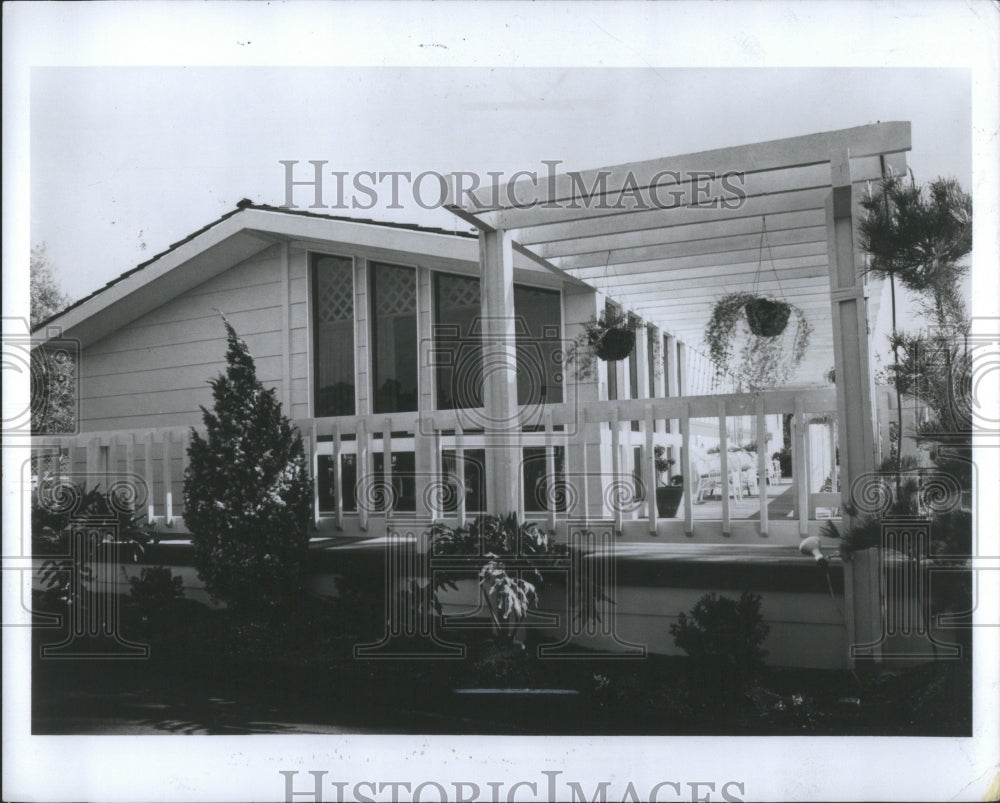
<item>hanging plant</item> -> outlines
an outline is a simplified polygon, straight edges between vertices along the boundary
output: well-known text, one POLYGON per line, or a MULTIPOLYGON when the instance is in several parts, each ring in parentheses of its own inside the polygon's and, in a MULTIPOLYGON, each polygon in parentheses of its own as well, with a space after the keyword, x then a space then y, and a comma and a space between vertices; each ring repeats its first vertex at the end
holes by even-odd
POLYGON ((635 347, 636 330, 642 325, 640 319, 616 308, 608 307, 596 318, 584 323, 584 331, 580 333, 571 345, 567 354, 567 362, 575 366, 577 379, 584 379, 593 376, 595 359, 611 362, 626 359, 635 347))
POLYGON ((785 330, 792 311, 791 307, 788 303, 778 300, 759 296, 751 299, 745 305, 744 310, 750 330, 756 335, 764 337, 775 337, 779 335, 785 330))
POLYGON ((766 247, 780 293, 780 283, 766 239, 766 216, 762 220, 759 260, 753 283, 753 292, 738 292, 727 294, 716 303, 705 332, 705 339, 717 372, 717 380, 731 374, 752 391, 783 384, 803 359, 812 329, 801 310, 785 301, 757 293, 766 247), (786 335, 793 312, 796 318, 794 333, 786 335))
MULTIPOLYGON (((727 294, 716 303, 705 332, 705 340, 709 348, 709 355, 715 365, 719 378, 731 374, 753 391, 779 385, 788 380, 794 370, 801 362, 807 349, 812 329, 801 310, 788 302, 773 302, 783 307, 779 314, 784 317, 784 323, 776 334, 763 334, 756 331, 750 320, 749 306, 757 307, 754 314, 759 315, 762 300, 772 302, 747 291, 727 294), (794 313, 795 327, 787 326, 794 313)), ((774 331, 775 326, 759 328, 763 332, 774 331)))

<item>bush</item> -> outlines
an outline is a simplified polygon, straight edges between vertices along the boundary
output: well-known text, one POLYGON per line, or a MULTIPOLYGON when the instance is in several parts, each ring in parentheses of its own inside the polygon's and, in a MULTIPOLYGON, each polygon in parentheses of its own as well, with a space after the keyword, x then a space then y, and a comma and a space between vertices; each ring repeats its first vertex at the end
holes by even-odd
POLYGON ((165 613, 175 601, 184 595, 182 577, 174 576, 169 568, 161 566, 143 568, 139 577, 130 577, 131 598, 144 619, 153 619, 165 613))
POLYGON ((762 597, 745 591, 738 601, 708 593, 699 600, 689 615, 681 612, 676 623, 669 626, 676 645, 690 657, 692 666, 691 677, 704 686, 709 693, 719 692, 720 699, 742 694, 763 667, 763 660, 767 653, 762 646, 769 632, 769 627, 763 620, 761 613, 762 597))
POLYGON ((275 616, 301 588, 301 562, 308 544, 312 495, 301 436, 283 414, 274 389, 265 389, 257 378, 254 362, 244 342, 224 318, 228 338, 227 371, 212 381, 214 411, 202 408, 207 435, 204 439, 193 430, 184 485, 185 521, 192 534, 197 571, 211 597, 252 616, 275 616))

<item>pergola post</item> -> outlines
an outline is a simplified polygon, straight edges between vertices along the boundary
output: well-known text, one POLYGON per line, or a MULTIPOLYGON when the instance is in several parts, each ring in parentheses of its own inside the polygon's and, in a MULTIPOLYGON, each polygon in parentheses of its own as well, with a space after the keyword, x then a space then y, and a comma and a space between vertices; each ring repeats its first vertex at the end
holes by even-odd
MULTIPOLYGON (((573 404, 576 414, 575 423, 569 427, 566 459, 568 483, 574 488, 569 497, 574 504, 567 512, 568 518, 601 518, 603 511, 603 487, 601 473, 601 424, 585 422, 585 412, 588 405, 599 401, 600 393, 599 371, 594 370, 591 376, 585 378, 577 377, 574 365, 569 365, 564 373, 565 399, 573 404)), ((565 340, 567 344, 581 333, 584 323, 599 316, 603 301, 600 295, 592 290, 574 290, 564 293, 565 340)))
MULTIPOLYGON (((850 528, 853 517, 846 512, 851 508, 853 482, 874 472, 874 438, 869 366, 868 329, 862 278, 858 269, 854 221, 855 201, 852 188, 849 153, 844 149, 831 155, 832 190, 826 204, 826 218, 838 412, 841 468, 841 494, 844 526, 850 528)), ((858 646, 865 645, 864 653, 879 659, 882 617, 878 572, 878 556, 866 551, 857 552, 845 568, 845 602, 847 609, 849 650, 852 661, 859 654, 858 646)))
POLYGON ((509 233, 500 229, 480 232, 480 255, 483 346, 485 356, 483 361, 487 496, 489 508, 498 513, 519 512, 520 463, 518 446, 520 427, 517 402, 517 378, 512 241, 509 233))

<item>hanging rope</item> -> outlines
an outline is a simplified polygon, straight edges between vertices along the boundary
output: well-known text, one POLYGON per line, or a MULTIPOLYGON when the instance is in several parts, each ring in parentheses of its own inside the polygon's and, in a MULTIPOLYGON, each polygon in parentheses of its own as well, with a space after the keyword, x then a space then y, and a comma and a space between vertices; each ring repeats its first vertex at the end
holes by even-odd
POLYGON ((768 260, 775 277, 778 290, 777 297, 783 299, 784 295, 780 283, 780 278, 777 270, 774 264, 773 254, 769 243, 766 237, 766 215, 762 215, 762 226, 759 250, 759 257, 757 270, 755 274, 753 285, 753 291, 754 295, 759 295, 758 290, 764 259, 764 250, 766 245, 768 255, 768 260))

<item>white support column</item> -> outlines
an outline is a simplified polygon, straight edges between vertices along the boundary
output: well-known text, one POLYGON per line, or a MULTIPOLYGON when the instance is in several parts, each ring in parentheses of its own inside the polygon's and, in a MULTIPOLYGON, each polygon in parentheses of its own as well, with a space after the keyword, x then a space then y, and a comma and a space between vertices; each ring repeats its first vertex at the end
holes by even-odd
MULTIPOLYGON (((575 418, 564 429, 568 439, 566 456, 567 478, 574 491, 568 495, 575 504, 567 513, 568 518, 600 518, 603 514, 602 506, 603 488, 601 448, 602 424, 586 422, 586 412, 588 405, 600 399, 600 375, 607 363, 599 362, 593 376, 579 379, 572 364, 565 372, 565 398, 575 412, 575 418)), ((583 324, 599 315, 602 304, 600 295, 594 291, 574 288, 563 294, 565 333, 566 340, 571 341, 583 331, 583 324)))
POLYGON ((512 239, 507 231, 480 232, 481 304, 483 315, 484 367, 484 394, 488 503, 489 508, 499 514, 519 510, 520 460, 518 445, 517 365, 516 358, 512 239))
POLYGON ((432 278, 430 269, 418 266, 416 275, 417 281, 418 408, 422 416, 414 432, 414 451, 416 510, 418 519, 432 519, 439 515, 440 511, 430 509, 429 496, 426 492, 427 487, 442 480, 438 464, 437 436, 433 426, 428 424, 435 407, 435 375, 431 357, 433 345, 432 298, 432 278))
MULTIPOLYGON (((870 381, 868 332, 854 221, 856 202, 851 181, 849 154, 846 149, 831 155, 831 176, 832 190, 826 204, 826 219, 838 410, 842 509, 850 506, 852 482, 874 471, 874 435, 870 381)), ((847 636, 851 645, 872 644, 871 653, 878 659, 881 651, 877 644, 882 632, 877 555, 859 552, 845 569, 845 603, 849 609, 848 621, 854 623, 847 636)), ((848 528, 853 522, 845 509, 844 524, 848 528)))

